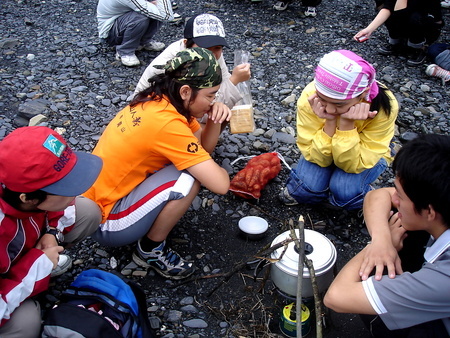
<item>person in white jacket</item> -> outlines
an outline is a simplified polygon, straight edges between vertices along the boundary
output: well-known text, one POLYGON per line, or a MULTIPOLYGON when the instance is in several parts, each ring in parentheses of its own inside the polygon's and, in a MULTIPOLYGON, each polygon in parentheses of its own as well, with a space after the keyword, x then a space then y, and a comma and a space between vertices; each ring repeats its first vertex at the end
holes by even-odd
POLYGON ((99 0, 97 7, 97 14, 99 38, 104 40, 111 46, 116 46, 116 59, 121 61, 125 66, 136 66, 141 63, 135 54, 135 51, 141 48, 151 51, 160 51, 165 47, 164 43, 159 42, 152 40, 153 37, 161 27, 162 23, 171 21, 174 17, 171 0, 157 0, 153 1, 139 0, 99 0))
POLYGON ((238 83, 249 80, 251 75, 250 68, 250 64, 247 63, 236 66, 230 74, 225 62, 222 52, 224 46, 228 47, 225 37, 225 33, 222 22, 216 16, 209 14, 200 14, 192 17, 187 21, 184 31, 184 38, 172 43, 151 62, 142 75, 135 89, 134 95, 149 87, 149 79, 157 74, 161 74, 164 70, 155 68, 156 65, 165 65, 167 61, 173 58, 179 51, 196 46, 208 49, 213 53, 218 61, 222 71, 222 76, 223 80, 215 101, 223 103, 231 109, 242 97, 237 87, 238 83))

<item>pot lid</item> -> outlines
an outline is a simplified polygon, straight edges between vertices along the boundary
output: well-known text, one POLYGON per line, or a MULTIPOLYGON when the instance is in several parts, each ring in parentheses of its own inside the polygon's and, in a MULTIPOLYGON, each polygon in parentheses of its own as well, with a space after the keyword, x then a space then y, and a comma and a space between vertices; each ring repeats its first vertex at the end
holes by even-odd
MULTIPOLYGON (((304 230, 305 240, 305 249, 306 257, 312 261, 316 276, 323 274, 334 266, 336 259, 336 250, 333 244, 328 238, 316 231, 306 229, 304 230)), ((274 264, 283 271, 291 275, 296 276, 298 275, 298 260, 299 256, 294 242, 290 242, 282 258, 274 264)), ((286 231, 275 238, 271 245, 272 246, 290 238, 290 231, 286 231)), ((278 259, 284 251, 285 247, 281 247, 271 253, 271 259, 278 259)), ((309 271, 306 265, 304 265, 303 277, 309 277, 309 271)), ((299 235, 299 230, 295 229, 297 236, 299 235)))

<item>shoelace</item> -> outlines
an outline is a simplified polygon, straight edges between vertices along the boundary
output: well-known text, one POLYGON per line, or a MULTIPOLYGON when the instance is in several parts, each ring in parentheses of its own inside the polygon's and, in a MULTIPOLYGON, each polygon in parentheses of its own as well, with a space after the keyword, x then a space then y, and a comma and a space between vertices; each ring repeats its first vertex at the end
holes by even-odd
POLYGON ((181 259, 178 254, 175 253, 172 249, 167 246, 165 246, 163 250, 163 255, 167 261, 169 263, 175 266, 176 265, 180 262, 181 259))
POLYGON ((436 66, 433 73, 434 76, 442 78, 444 82, 446 82, 450 80, 450 72, 438 66, 436 66))

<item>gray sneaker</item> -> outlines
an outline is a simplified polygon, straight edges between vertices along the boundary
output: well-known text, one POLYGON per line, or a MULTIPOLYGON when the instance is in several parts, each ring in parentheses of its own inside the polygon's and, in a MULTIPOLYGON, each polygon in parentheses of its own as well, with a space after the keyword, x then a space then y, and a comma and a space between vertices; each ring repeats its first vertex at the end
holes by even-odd
POLYGON ((137 250, 133 253, 133 261, 138 265, 145 268, 153 268, 157 273, 166 278, 176 280, 187 278, 194 273, 195 269, 192 262, 184 260, 181 256, 166 245, 166 240, 150 252, 144 252, 141 248, 139 239, 137 246, 137 250))
POLYGON ((279 195, 279 200, 286 205, 291 206, 300 204, 289 194, 287 187, 285 187, 281 192, 279 195))
POLYGON ((289 1, 277 1, 275 5, 273 5, 273 7, 275 10, 282 11, 286 10, 289 4, 289 1))
POLYGON ((55 269, 53 269, 50 276, 53 277, 59 276, 63 274, 69 270, 72 266, 72 260, 69 256, 64 254, 60 254, 59 257, 58 263, 55 269))

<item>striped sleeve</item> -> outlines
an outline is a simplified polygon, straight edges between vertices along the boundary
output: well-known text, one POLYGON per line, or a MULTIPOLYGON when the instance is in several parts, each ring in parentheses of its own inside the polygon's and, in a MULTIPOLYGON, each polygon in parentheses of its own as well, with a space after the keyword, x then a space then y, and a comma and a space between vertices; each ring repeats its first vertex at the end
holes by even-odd
POLYGON ((124 4, 124 5, 132 7, 133 10, 142 14, 152 19, 160 21, 169 21, 173 19, 173 12, 171 2, 168 0, 156 0, 156 5, 152 2, 144 0, 121 0, 124 4))
POLYGON ((22 257, 17 263, 13 265, 7 274, 0 278, 0 309, 1 319, 0 326, 4 324, 10 317, 12 313, 22 302, 28 298, 46 290, 47 289, 53 265, 51 261, 41 250, 35 249, 31 249, 27 254, 22 257))

